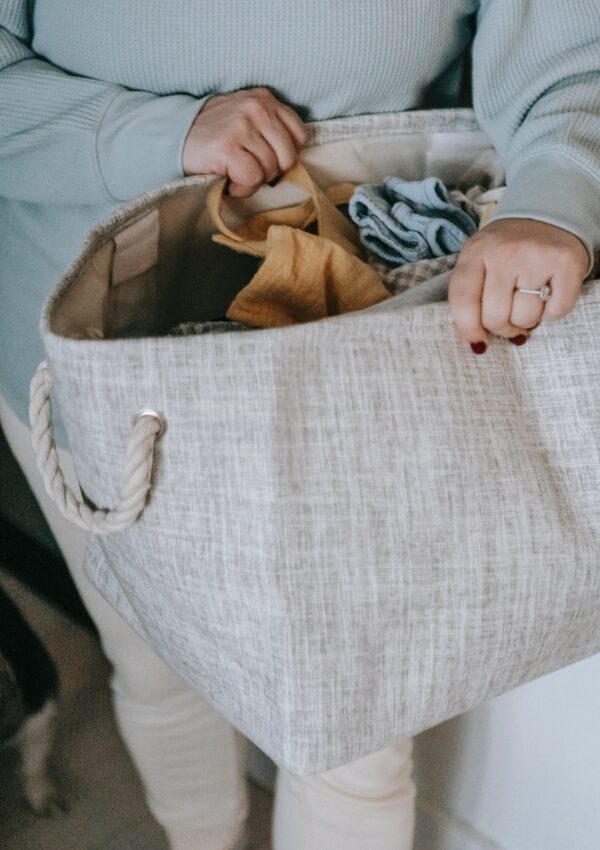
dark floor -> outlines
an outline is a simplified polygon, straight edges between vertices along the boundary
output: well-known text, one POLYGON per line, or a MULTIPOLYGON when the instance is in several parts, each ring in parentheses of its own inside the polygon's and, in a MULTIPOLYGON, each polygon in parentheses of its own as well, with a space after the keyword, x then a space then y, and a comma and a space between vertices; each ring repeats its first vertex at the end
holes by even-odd
MULTIPOLYGON (((0 850, 168 850, 164 835, 147 810, 139 780, 117 733, 111 708, 108 686, 109 668, 93 636, 35 596, 21 584, 0 570, 3 585, 19 605, 46 645, 58 665, 61 678, 62 695, 52 767, 70 803, 69 813, 49 819, 34 816, 23 801, 20 792, 15 752, 7 749, 0 752, 0 850)), ((268 850, 272 797, 251 785, 250 850, 268 850)))

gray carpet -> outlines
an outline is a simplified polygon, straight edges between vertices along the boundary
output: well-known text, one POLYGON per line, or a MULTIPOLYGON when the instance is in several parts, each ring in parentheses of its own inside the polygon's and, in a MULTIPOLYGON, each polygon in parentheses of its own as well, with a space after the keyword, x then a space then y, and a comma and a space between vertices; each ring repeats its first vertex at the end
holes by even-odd
MULTIPOLYGON (((34 816, 23 801, 18 781, 17 758, 13 749, 0 750, 0 850, 168 850, 164 834, 148 811, 137 774, 116 731, 108 690, 109 665, 103 657, 95 640, 0 570, 3 585, 15 600, 56 661, 61 678, 61 707, 57 725, 56 744, 52 758, 53 770, 69 802, 69 813, 49 819, 34 816)), ((268 850, 272 799, 265 791, 250 786, 251 797, 250 840, 249 850, 268 850)))

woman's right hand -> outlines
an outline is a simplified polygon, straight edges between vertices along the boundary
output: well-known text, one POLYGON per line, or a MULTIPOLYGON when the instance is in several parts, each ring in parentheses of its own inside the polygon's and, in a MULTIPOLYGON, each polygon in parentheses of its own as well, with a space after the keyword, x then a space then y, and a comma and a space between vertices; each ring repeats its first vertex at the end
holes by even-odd
POLYGON ((235 197, 249 197, 263 184, 271 182, 294 165, 298 158, 299 151, 306 141, 306 133, 303 123, 294 110, 277 100, 267 88, 258 87, 209 98, 197 115, 185 141, 183 152, 183 167, 185 175, 204 174, 216 174, 230 178, 229 194, 235 197))

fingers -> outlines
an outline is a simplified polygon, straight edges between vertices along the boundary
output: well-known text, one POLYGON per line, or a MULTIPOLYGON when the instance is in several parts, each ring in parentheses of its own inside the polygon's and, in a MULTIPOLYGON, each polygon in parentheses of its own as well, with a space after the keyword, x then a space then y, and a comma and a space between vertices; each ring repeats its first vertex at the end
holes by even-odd
POLYGON ((569 269, 560 269, 555 273, 550 282, 552 293, 550 297, 545 303, 541 319, 544 323, 558 320, 568 314, 574 308, 581 290, 581 281, 576 277, 569 273, 569 269))
MULTIPOLYGON (((514 301, 515 280, 512 276, 488 270, 482 262, 476 263, 468 259, 461 263, 460 258, 450 280, 448 297, 457 332, 460 338, 470 343, 476 353, 484 353, 485 347, 480 343, 488 343, 488 331, 495 335, 518 341, 517 345, 525 342, 527 337, 527 328, 532 327, 539 322, 543 308, 542 302, 538 298, 533 308, 538 312, 531 324, 526 326, 515 323, 512 316, 514 301)), ((521 295, 524 298, 528 297, 533 300, 534 296, 521 295)))
POLYGON ((230 194, 239 197, 246 197, 252 194, 264 183, 269 183, 293 166, 298 157, 298 148, 304 143, 305 135, 303 124, 294 111, 279 102, 268 89, 258 88, 248 92, 244 102, 244 113, 250 128, 240 137, 240 143, 244 150, 253 156, 262 174, 256 181, 256 168, 249 168, 249 162, 242 157, 243 162, 237 163, 227 170, 231 179, 230 194))
POLYGON ((276 178, 281 172, 280 166, 277 155, 271 145, 267 142, 263 136, 256 134, 249 137, 243 144, 244 149, 254 157, 258 164, 262 173, 262 182, 270 182, 276 178))
POLYGON ((247 134, 241 150, 231 157, 227 172, 231 182, 228 193, 236 197, 246 197, 252 194, 265 183, 270 183, 293 166, 297 159, 297 150, 289 135, 280 122, 277 120, 267 123, 260 134, 256 132, 247 134))
POLYGON ((291 109, 278 101, 268 90, 260 88, 250 91, 244 103, 244 111, 255 133, 263 138, 272 148, 278 159, 281 170, 285 170, 296 161, 298 149, 304 144, 306 137, 304 127, 298 115, 291 109), (281 158, 277 155, 281 152, 281 158))
POLYGON ((298 150, 306 144, 307 135, 305 127, 299 116, 291 108, 281 105, 277 111, 278 117, 289 133, 294 141, 295 145, 298 150))
POLYGON ((508 338, 518 346, 527 341, 529 331, 540 323, 557 320, 568 314, 575 306, 589 261, 585 248, 576 236, 561 228, 531 219, 506 219, 492 222, 465 243, 451 279, 448 296, 458 335, 467 342, 486 341, 485 332, 508 338), (551 297, 544 302, 537 294, 548 283, 551 288, 551 297), (532 293, 520 292, 516 289, 528 289, 532 293))
POLYGON ((538 323, 542 314, 543 306, 541 302, 533 296, 529 296, 530 301, 520 308, 527 318, 531 317, 530 324, 522 324, 515 320, 520 318, 519 312, 515 312, 515 303, 517 296, 522 299, 528 296, 515 292, 515 282, 511 274, 505 275, 491 270, 486 273, 482 303, 482 323, 484 327, 495 335, 507 338, 513 338, 522 335, 526 328, 532 327, 538 323), (531 301, 538 302, 531 305, 531 301))
POLYGON ((580 292, 581 285, 578 279, 567 273, 554 275, 551 281, 519 278, 515 281, 511 274, 501 275, 483 271, 483 283, 480 276, 473 273, 467 264, 458 264, 450 282, 449 299, 459 336, 466 341, 473 342, 475 338, 483 340, 486 331, 510 339, 521 337, 541 322, 555 321, 567 315, 574 307, 580 292), (552 293, 546 302, 534 294, 549 283, 552 293), (517 288, 532 290, 527 293, 517 291, 517 288))
MULTIPOLYGON (((492 271, 488 271, 482 262, 477 263, 467 258, 461 262, 460 257, 450 280, 448 298, 457 331, 459 337, 472 345, 476 345, 475 353, 484 353, 485 347, 476 343, 488 343, 488 332, 507 338, 520 340, 527 335, 527 329, 523 325, 515 324, 512 320, 513 300, 515 281, 510 276, 500 275, 492 271)), ((538 303, 537 307, 537 319, 527 327, 531 327, 539 322, 542 311, 538 303)))
POLYGON ((229 159, 226 170, 226 176, 230 179, 230 184, 228 190, 230 195, 234 197, 247 197, 254 193, 261 186, 265 179, 263 168, 254 155, 240 147, 229 159))
POLYGON ((283 173, 289 170, 296 162, 298 158, 298 150, 300 146, 297 146, 296 137, 293 136, 286 125, 277 116, 273 121, 267 124, 262 131, 262 135, 274 153, 279 169, 279 173, 283 173))
POLYGON ((282 103, 266 88, 260 87, 209 98, 197 115, 185 141, 182 162, 185 175, 211 173, 227 176, 230 180, 229 193, 236 197, 246 197, 252 194, 264 183, 269 183, 293 166, 297 160, 299 150, 306 141, 306 132, 300 118, 293 110, 282 103))
POLYGON ((512 300, 512 310, 510 315, 510 319, 513 325, 526 329, 530 329, 536 326, 541 320, 544 309, 544 302, 538 297, 527 293, 517 292, 516 287, 540 291, 547 281, 532 280, 519 277, 515 282, 515 288, 512 300))
POLYGON ((245 150, 252 154, 262 169, 263 177, 262 182, 269 183, 293 167, 298 158, 298 149, 289 131, 276 114, 269 116, 261 116, 264 120, 257 132, 249 136, 244 144, 245 150))
POLYGON ((481 263, 461 262, 460 257, 450 279, 448 297, 457 332, 461 338, 472 345, 487 344, 487 334, 482 322, 482 299, 485 277, 485 266, 481 263))
POLYGON ((270 183, 293 166, 298 157, 297 149, 288 132, 277 118, 263 126, 261 134, 248 134, 243 144, 243 149, 254 161, 239 153, 233 158, 227 172, 230 179, 229 194, 235 197, 248 197, 265 183, 270 183))

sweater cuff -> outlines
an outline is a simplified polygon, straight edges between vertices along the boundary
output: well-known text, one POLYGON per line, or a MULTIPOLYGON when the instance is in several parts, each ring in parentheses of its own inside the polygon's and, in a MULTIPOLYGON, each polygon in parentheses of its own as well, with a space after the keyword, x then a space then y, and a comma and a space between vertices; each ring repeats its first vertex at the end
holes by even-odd
POLYGON ((97 130, 96 142, 99 167, 108 193, 114 201, 126 201, 163 184, 183 177, 182 153, 187 134, 196 116, 208 98, 196 98, 186 95, 157 96, 150 93, 124 90, 113 99, 104 114, 97 130))
POLYGON ((511 218, 529 218, 552 224, 568 231, 577 236, 587 249, 590 259, 587 278, 595 266, 595 253, 600 247, 600 183, 568 158, 558 154, 547 154, 527 160, 513 173, 492 220, 511 218))

